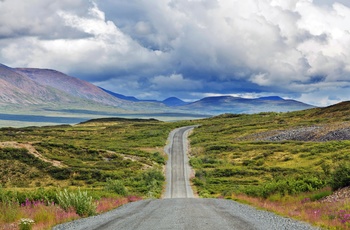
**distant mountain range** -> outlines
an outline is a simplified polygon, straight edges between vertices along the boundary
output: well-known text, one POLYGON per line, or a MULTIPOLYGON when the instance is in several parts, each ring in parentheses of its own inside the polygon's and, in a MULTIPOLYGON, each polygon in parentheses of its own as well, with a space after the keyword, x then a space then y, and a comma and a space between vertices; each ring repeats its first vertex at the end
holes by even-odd
POLYGON ((97 116, 101 115, 108 116, 114 116, 117 114, 172 114, 173 117, 178 113, 196 116, 200 114, 208 116, 217 115, 223 113, 254 113, 271 111, 280 112, 300 110, 313 108, 313 106, 294 100, 286 100, 277 96, 265 97, 250 99, 229 96, 207 97, 200 100, 189 103, 175 97, 171 97, 162 101, 152 100, 140 100, 135 97, 122 95, 96 86, 90 83, 54 70, 47 69, 25 68, 13 68, 0 64, 0 114, 11 114, 23 112, 30 114, 43 115, 49 111, 57 113, 87 114, 97 116))

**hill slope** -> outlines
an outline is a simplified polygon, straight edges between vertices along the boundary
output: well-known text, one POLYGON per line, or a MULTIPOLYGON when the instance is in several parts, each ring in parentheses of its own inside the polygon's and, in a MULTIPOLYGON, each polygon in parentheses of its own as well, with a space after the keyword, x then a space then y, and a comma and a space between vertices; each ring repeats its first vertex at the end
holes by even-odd
POLYGON ((112 96, 104 91, 98 87, 90 83, 64 74, 55 70, 44 69, 26 68, 16 68, 15 71, 20 74, 28 77, 37 83, 44 86, 49 86, 64 92, 72 96, 90 100, 104 104, 109 105, 117 106, 127 102, 112 96))
POLYGON ((111 95, 117 98, 124 100, 136 102, 137 102, 141 101, 135 97, 131 96, 127 96, 120 94, 107 90, 103 88, 101 88, 102 90, 111 95))
POLYGON ((41 85, 37 83, 25 75, 18 73, 11 68, 0 64, 0 104, 4 105, 9 104, 22 105, 30 105, 47 104, 52 102, 56 103, 69 102, 78 102, 77 98, 70 97, 70 96, 62 92, 41 85))
POLYGON ((297 180, 301 181, 305 178, 317 178, 323 183, 317 184, 318 188, 325 187, 330 174, 323 169, 335 169, 339 163, 349 160, 350 132, 349 114, 350 110, 350 102, 343 102, 332 106, 285 113, 264 113, 247 115, 227 114, 201 120, 201 126, 195 129, 191 137, 191 162, 197 173, 195 182, 199 193, 220 194, 224 195, 228 192, 243 192, 250 195, 263 196, 273 195, 275 191, 266 191, 266 195, 261 192, 270 189, 264 185, 283 175, 283 180, 290 181, 297 180))

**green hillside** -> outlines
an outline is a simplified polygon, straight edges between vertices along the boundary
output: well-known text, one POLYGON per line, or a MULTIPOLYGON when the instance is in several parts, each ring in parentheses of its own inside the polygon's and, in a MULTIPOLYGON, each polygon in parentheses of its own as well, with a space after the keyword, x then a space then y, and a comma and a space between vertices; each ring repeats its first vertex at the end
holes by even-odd
POLYGON ((332 174, 340 164, 350 160, 350 132, 349 101, 326 108, 320 108, 288 113, 264 113, 249 115, 235 115, 227 114, 208 119, 201 120, 201 126, 195 130, 191 138, 191 158, 190 163, 197 173, 193 182, 197 187, 200 195, 205 197, 216 196, 230 196, 234 193, 245 193, 249 195, 267 198, 276 194, 297 194, 301 192, 313 191, 330 185, 332 174))
POLYGON ((15 188, 60 187, 85 187, 97 190, 103 189, 107 179, 122 180, 124 184, 130 193, 142 196, 147 196, 152 192, 152 196, 159 197, 162 189, 164 179, 162 171, 165 161, 163 150, 168 135, 170 131, 181 124, 161 122, 153 119, 147 120, 139 120, 117 119, 107 120, 101 119, 73 126, 58 126, 15 128, 0 128, 0 163, 4 166, 0 170, 0 185, 6 189, 15 188))

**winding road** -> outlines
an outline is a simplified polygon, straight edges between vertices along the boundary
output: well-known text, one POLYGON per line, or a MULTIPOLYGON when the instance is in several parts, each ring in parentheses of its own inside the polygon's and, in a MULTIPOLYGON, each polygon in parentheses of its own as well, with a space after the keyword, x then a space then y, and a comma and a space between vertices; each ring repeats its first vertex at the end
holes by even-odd
POLYGON ((176 129, 170 133, 168 143, 164 150, 169 156, 166 173, 167 183, 163 199, 155 200, 145 200, 127 204, 119 208, 104 214, 87 218, 56 226, 54 230, 72 229, 77 230, 112 230, 116 229, 137 230, 146 229, 153 230, 157 229, 186 230, 200 230, 223 229, 251 230, 255 229, 262 230, 282 229, 289 230, 301 230, 316 229, 310 225, 287 218, 281 217, 269 212, 258 210, 252 207, 228 200, 218 199, 201 199, 195 198, 191 187, 189 181, 191 170, 188 164, 187 151, 187 134, 196 126, 189 126, 176 129))

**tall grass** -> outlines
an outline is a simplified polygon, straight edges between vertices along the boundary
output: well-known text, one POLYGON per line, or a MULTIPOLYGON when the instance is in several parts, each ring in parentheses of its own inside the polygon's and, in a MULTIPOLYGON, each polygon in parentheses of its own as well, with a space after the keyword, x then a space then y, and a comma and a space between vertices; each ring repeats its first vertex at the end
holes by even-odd
POLYGON ((83 191, 83 193, 80 189, 76 192, 70 192, 66 189, 63 190, 65 191, 62 191, 58 192, 57 196, 58 204, 66 211, 68 211, 73 208, 78 215, 83 216, 90 216, 95 214, 96 212, 96 205, 93 201, 92 196, 88 195, 87 191, 83 191))
MULTIPOLYGON (((41 230, 50 229, 55 225, 71 221, 82 217, 78 214, 74 208, 70 208, 64 209, 59 205, 53 202, 49 203, 42 201, 31 201, 27 199, 25 203, 20 204, 15 202, 8 203, 0 202, 0 229, 20 229, 20 220, 24 218, 33 220, 34 222, 32 229, 35 230, 41 230)), ((102 198, 97 201, 94 201, 93 203, 95 207, 95 213, 98 214, 114 209, 129 202, 133 202, 142 199, 137 196, 127 196, 129 197, 110 198, 102 198)))
POLYGON ((19 229, 20 220, 23 218, 28 218, 34 221, 34 224, 32 229, 37 230, 47 229, 51 229, 52 226, 79 218, 79 216, 74 210, 70 210, 66 211, 59 206, 53 203, 49 204, 41 201, 31 201, 27 200, 25 204, 13 203, 0 203, 0 224, 3 228, 1 229, 19 229))

